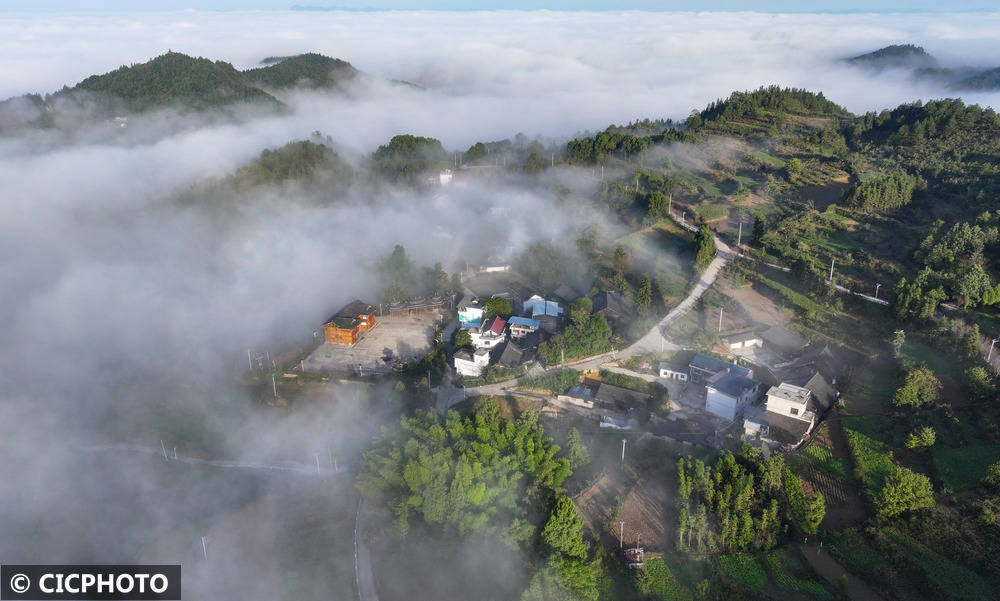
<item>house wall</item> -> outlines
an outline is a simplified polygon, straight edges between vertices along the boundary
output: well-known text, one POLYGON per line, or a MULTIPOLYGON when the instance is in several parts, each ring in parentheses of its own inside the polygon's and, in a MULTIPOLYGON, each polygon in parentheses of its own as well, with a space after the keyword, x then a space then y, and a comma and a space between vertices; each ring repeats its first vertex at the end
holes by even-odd
POLYGON ((733 350, 752 347, 752 346, 761 347, 763 346, 763 341, 760 339, 750 339, 744 341, 734 342, 729 345, 730 349, 733 350))
POLYGON ((735 398, 720 392, 708 386, 706 400, 706 411, 714 414, 731 421, 735 419, 738 402, 735 398))
POLYGON ((666 369, 660 369, 660 377, 663 378, 681 381, 688 381, 689 377, 687 373, 683 372, 666 369))
POLYGON ((360 333, 363 325, 358 326, 352 330, 340 328, 330 324, 324 325, 324 338, 326 342, 337 344, 346 344, 350 345, 356 343, 360 337, 360 333))
POLYGON ((461 359, 456 358, 454 364, 458 374, 464 376, 476 377, 480 376, 485 366, 461 359))
POLYGON ((779 397, 768 395, 766 405, 767 411, 784 415, 801 418, 805 413, 807 409, 807 405, 798 403, 779 397))

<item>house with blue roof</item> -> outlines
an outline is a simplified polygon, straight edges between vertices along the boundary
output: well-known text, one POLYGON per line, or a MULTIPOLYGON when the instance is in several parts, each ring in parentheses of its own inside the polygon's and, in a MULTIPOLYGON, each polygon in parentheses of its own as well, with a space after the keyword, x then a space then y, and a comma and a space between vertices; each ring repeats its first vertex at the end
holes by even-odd
POLYGON ((538 330, 541 324, 539 320, 524 317, 514 316, 508 319, 508 327, 511 337, 518 339, 522 338, 538 330))

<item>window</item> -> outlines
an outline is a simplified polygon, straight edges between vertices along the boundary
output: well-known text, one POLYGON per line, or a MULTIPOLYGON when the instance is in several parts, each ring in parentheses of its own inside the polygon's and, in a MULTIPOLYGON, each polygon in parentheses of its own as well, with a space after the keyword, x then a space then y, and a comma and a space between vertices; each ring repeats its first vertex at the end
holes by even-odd
POLYGON ((793 415, 798 415, 800 409, 793 407, 791 408, 790 409, 790 414, 793 415))

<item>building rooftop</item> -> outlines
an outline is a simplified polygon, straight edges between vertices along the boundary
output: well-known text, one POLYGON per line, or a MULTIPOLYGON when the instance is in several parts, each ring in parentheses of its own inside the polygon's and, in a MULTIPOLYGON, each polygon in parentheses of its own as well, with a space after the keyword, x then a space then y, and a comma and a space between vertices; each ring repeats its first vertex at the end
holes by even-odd
POLYGON ((757 386, 757 382, 747 376, 726 372, 719 372, 707 381, 707 385, 720 392, 733 397, 739 397, 757 386))
POLYGON ((777 386, 773 386, 766 392, 769 397, 775 397, 799 404, 804 405, 808 403, 811 395, 810 390, 787 382, 783 382, 777 386))
POLYGON ((775 325, 761 332, 761 338, 768 343, 780 351, 789 352, 793 352, 798 351, 805 347, 808 342, 805 338, 779 325, 775 325))
POLYGON ((699 353, 694 356, 690 363, 690 367, 714 373, 718 373, 728 370, 735 375, 748 376, 752 373, 750 369, 709 356, 699 353))
POLYGON ((811 421, 805 420, 768 411, 761 416, 768 426, 768 438, 784 444, 797 445, 809 432, 812 426, 811 421))
POLYGON ((355 300, 348 304, 323 323, 328 324, 332 324, 342 329, 352 329, 358 325, 361 321, 358 317, 364 315, 366 316, 374 313, 376 309, 372 305, 359 300, 355 300))
POLYGON ((760 338, 760 334, 754 330, 745 330, 743 331, 733 332, 720 336, 720 339, 727 344, 738 343, 760 338))
POLYGON ((627 314, 627 308, 622 297, 619 293, 610 291, 603 291, 594 295, 592 300, 594 313, 603 312, 623 316, 627 314))
POLYGON ((506 322, 512 325, 519 325, 536 328, 540 326, 540 322, 537 320, 524 317, 512 316, 506 322))
POLYGON ((523 303, 525 312, 530 311, 533 318, 543 315, 558 316, 562 314, 563 310, 556 301, 545 299, 538 295, 534 295, 523 303))
POLYGON ((498 316, 495 316, 484 321, 482 325, 482 334, 489 332, 494 335, 498 336, 502 334, 506 326, 507 322, 498 316))
POLYGON ((625 405, 644 404, 648 402, 651 397, 651 395, 608 384, 602 382, 598 387, 594 396, 596 400, 602 403, 625 405))
POLYGON ((466 294, 457 305, 457 310, 461 311, 467 308, 477 308, 482 309, 482 305, 479 301, 479 298, 471 295, 466 294))

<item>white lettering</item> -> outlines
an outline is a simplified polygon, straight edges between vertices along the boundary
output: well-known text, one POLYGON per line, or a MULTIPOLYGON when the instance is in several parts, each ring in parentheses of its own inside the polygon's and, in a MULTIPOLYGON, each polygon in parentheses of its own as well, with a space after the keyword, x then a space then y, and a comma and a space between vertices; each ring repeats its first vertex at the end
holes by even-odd
POLYGON ((145 581, 149 578, 149 574, 146 573, 134 574, 134 576, 138 581, 138 593, 145 593, 145 581))
POLYGON ((66 592, 75 594, 80 593, 80 589, 71 585, 71 581, 75 580, 79 580, 80 575, 76 573, 72 573, 64 577, 63 585, 66 592))
POLYGON ((53 574, 49 573, 45 573, 39 580, 39 588, 45 593, 55 593, 56 591, 46 584, 46 581, 53 578, 53 574))
POLYGON ((169 585, 168 580, 163 574, 154 574, 150 580, 150 584, 151 590, 155 593, 159 594, 165 592, 169 585), (157 585, 157 581, 162 582, 162 585, 158 587, 157 585))
POLYGON ((114 592, 114 578, 113 574, 99 574, 97 581, 98 587, 97 592, 101 593, 105 592, 110 593, 114 592))
POLYGON ((117 577, 115 582, 118 593, 127 593, 131 592, 134 587, 134 580, 130 574, 119 574, 117 577), (127 580, 128 585, 126 589, 122 582, 123 580, 127 580))
POLYGON ((81 586, 82 592, 87 592, 93 586, 96 581, 95 575, 87 573, 89 574, 83 574, 81 580, 81 586))

